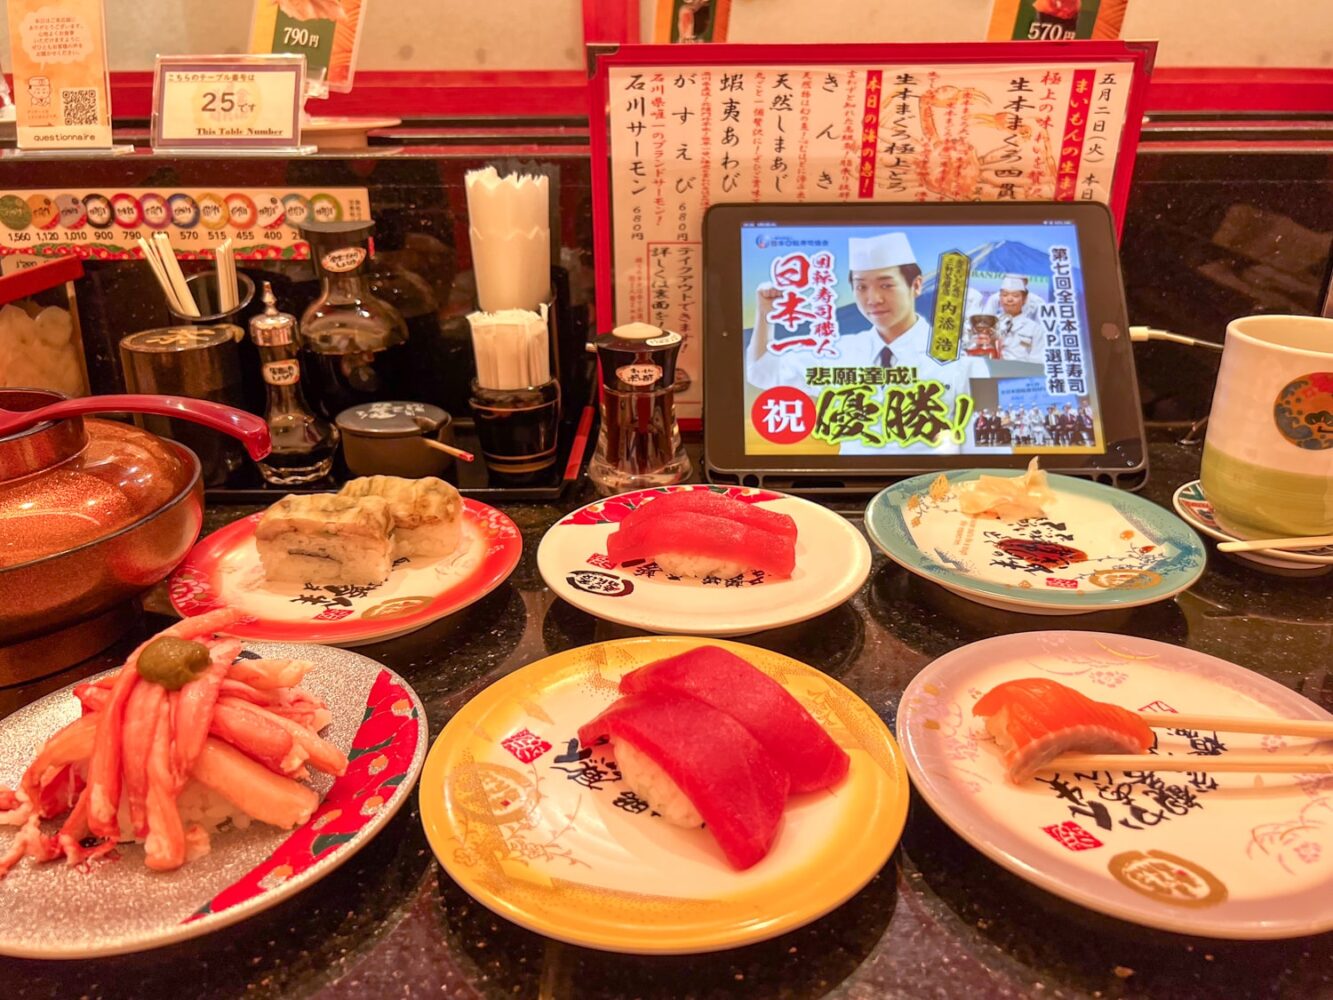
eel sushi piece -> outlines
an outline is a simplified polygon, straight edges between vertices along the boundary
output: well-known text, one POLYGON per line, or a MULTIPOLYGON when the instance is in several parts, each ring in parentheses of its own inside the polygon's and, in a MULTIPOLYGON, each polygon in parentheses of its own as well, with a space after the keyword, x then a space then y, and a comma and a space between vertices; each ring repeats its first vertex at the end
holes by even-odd
POLYGON ((621 528, 631 527, 642 521, 682 513, 702 514, 730 519, 757 529, 764 530, 795 542, 797 535, 797 525, 790 516, 708 490, 696 490, 690 489, 657 494, 651 501, 643 503, 620 521, 621 528))
POLYGON ((759 570, 775 578, 790 578, 795 566, 795 538, 782 536, 728 517, 683 511, 671 515, 646 518, 628 526, 624 524, 607 538, 607 556, 618 564, 641 559, 654 560, 668 575, 731 578, 750 570, 759 570))
POLYGON ((730 864, 740 871, 753 866, 768 853, 775 838, 788 792, 789 777, 756 739, 735 719, 696 699, 663 693, 652 697, 624 696, 578 731, 581 744, 590 747, 603 737, 609 737, 627 785, 669 819, 677 818, 655 807, 664 789, 669 799, 679 791, 710 831, 730 864), (634 762, 628 774, 626 762, 634 762))
POLYGON ((736 719, 769 753, 776 764, 789 772, 791 793, 809 792, 834 786, 848 773, 849 757, 810 714, 782 685, 734 653, 716 646, 702 646, 684 653, 650 663, 626 674, 619 683, 622 694, 657 695, 661 693, 673 693, 698 699, 736 719))
POLYGON ((1063 684, 1044 678, 1026 678, 1001 683, 982 696, 973 706, 972 715, 984 717, 986 729, 999 745, 1011 781, 1018 784, 1030 778, 1054 758, 1066 752, 1141 754, 1151 748, 1154 738, 1150 728, 1136 714, 1118 706, 1094 700, 1063 684))

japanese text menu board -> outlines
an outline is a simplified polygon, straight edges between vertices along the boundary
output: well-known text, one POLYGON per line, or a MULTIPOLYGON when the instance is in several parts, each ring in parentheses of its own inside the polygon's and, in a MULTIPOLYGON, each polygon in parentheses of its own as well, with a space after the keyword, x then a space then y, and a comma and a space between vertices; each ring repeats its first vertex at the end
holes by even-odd
POLYGON ((709 205, 724 202, 986 201, 1095 200, 1109 204, 1122 219, 1153 44, 1104 42, 1067 45, 1032 43, 872 46, 731 46, 687 51, 663 46, 630 46, 600 58, 593 90, 606 116, 594 114, 594 169, 603 186, 597 206, 600 326, 643 321, 677 332, 685 339, 680 363, 693 382, 679 400, 686 418, 701 414, 702 220, 709 205))

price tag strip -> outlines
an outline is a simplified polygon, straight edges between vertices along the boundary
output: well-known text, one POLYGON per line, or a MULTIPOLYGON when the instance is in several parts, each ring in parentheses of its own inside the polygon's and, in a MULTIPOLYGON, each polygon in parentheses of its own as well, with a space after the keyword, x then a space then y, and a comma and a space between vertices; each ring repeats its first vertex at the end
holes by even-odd
POLYGON ((290 55, 158 56, 155 70, 151 144, 156 150, 255 151, 305 152, 300 141, 301 113, 304 97, 305 57, 290 55))
POLYGON ((305 259, 310 251, 295 227, 307 218, 328 222, 370 219, 369 195, 366 188, 342 187, 315 189, 109 189, 105 191, 71 190, 9 190, 0 195, 0 256, 21 255, 46 258, 65 255, 97 260, 136 259, 141 256, 136 239, 167 230, 180 259, 211 258, 216 247, 231 236, 237 259, 305 259))

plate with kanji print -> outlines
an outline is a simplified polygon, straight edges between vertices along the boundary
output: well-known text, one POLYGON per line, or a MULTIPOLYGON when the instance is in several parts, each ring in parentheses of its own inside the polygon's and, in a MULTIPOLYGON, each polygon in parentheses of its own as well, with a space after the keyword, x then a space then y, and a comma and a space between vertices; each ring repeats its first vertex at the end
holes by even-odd
POLYGON ((1094 910, 1132 922, 1176 932, 1221 938, 1258 939, 1308 935, 1333 930, 1333 773, 1211 773, 1208 762, 1239 754, 1331 759, 1333 741, 1183 729, 1155 728, 1152 754, 1198 758, 1197 771, 1042 772, 1020 784, 1009 782, 998 747, 971 713, 978 698, 1001 682, 1025 678, 1050 678, 1091 698, 1136 711, 1329 720, 1333 714, 1280 684, 1220 658, 1149 639, 1105 633, 1052 631, 1000 636, 975 642, 938 658, 912 680, 899 703, 896 729, 915 788, 948 825, 989 858, 1042 888, 1094 910))
MULTIPOLYGON (((241 656, 307 659, 315 664, 301 682, 301 688, 324 701, 333 719, 320 735, 349 758, 347 771, 336 778, 313 771, 309 782, 322 799, 306 824, 291 831, 254 821, 242 830, 228 820, 211 835, 209 852, 168 873, 146 868, 142 843, 122 843, 113 852, 74 868, 58 860, 42 864, 24 858, 0 882, 0 955, 46 959, 82 959, 142 951, 205 935, 275 906, 330 874, 367 844, 406 803, 425 759, 428 740, 426 716, 417 695, 401 677, 371 658, 333 647, 247 641, 241 656)), ((79 716, 80 704, 71 685, 0 720, 0 787, 15 788, 41 742, 79 716)), ((0 825, 0 856, 9 849, 17 829, 0 825)), ((59 819, 50 821, 46 834, 57 830, 59 819)))
POLYGON ((1129 608, 1164 600, 1191 587, 1204 571, 1207 554, 1198 535, 1176 515, 1141 497, 1085 479, 1051 474, 1047 481, 1054 498, 1039 517, 1010 521, 960 512, 959 486, 985 475, 1004 476, 1003 470, 969 469, 914 477, 885 489, 871 500, 864 515, 868 535, 887 556, 909 571, 979 603, 1006 610, 1055 615, 1129 608))
POLYGON ((365 586, 271 583, 265 579, 254 535, 263 511, 235 521, 200 541, 169 580, 168 591, 175 610, 186 618, 226 606, 237 608, 246 615, 228 631, 242 638, 355 646, 405 635, 479 601, 506 580, 522 556, 521 534, 509 516, 487 505, 464 498, 459 547, 452 553, 439 559, 399 558, 384 583, 365 586))
MULTIPOLYGON (((1320 548, 1304 550, 1263 550, 1229 553, 1237 558, 1265 568, 1284 571, 1282 575, 1323 575, 1333 570, 1333 545, 1320 548)), ((1194 529, 1218 541, 1235 541, 1236 537, 1223 529, 1218 523, 1200 482, 1196 480, 1180 486, 1173 495, 1173 504, 1176 510, 1194 529)))
POLYGON ((540 543, 536 560, 543 579, 556 595, 578 608, 606 620, 652 632, 723 636, 743 635, 804 621, 837 607, 857 592, 869 574, 872 554, 863 535, 841 515, 809 501, 779 493, 751 488, 690 485, 633 491, 592 503, 570 514, 549 529, 540 543), (607 539, 630 512, 669 492, 708 490, 790 516, 797 525, 795 569, 789 579, 775 579, 753 569, 729 578, 714 577, 692 578, 671 576, 650 560, 618 565, 607 557, 607 539))
POLYGON ((871 880, 889 859, 905 823, 909 788, 900 753, 883 720, 853 692, 818 670, 771 651, 723 640, 658 635, 600 643, 565 651, 525 666, 482 691, 451 719, 429 753, 420 792, 421 814, 431 848, 449 875, 468 893, 500 916, 551 938, 596 949, 637 954, 685 954, 730 948, 769 938, 808 923, 840 906, 871 880), (578 729, 617 699, 619 678, 636 667, 706 644, 730 650, 785 686, 851 757, 847 775, 831 789, 789 797, 770 852, 743 872, 730 867, 708 829, 674 827, 626 787, 609 745, 580 746, 578 729))

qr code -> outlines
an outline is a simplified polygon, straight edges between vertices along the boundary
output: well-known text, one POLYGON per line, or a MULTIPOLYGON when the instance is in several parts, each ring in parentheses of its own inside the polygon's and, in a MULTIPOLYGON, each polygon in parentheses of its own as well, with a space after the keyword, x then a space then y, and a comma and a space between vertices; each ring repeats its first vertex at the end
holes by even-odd
POLYGON ((98 92, 96 88, 61 89, 61 100, 64 126, 95 125, 99 122, 98 105, 98 92))

